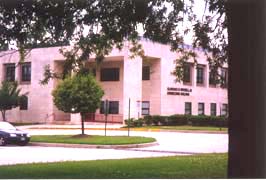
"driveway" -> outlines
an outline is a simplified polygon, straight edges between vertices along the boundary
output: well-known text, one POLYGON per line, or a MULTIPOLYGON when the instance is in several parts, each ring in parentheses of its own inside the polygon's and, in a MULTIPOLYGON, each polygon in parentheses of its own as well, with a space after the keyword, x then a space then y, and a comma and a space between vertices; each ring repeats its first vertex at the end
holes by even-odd
MULTIPOLYGON (((28 163, 35 162, 46 162, 69 161, 89 160, 110 159, 138 158, 145 157, 173 156, 174 155, 185 155, 199 153, 222 153, 228 151, 228 134, 215 134, 193 133, 165 132, 145 132, 133 131, 129 133, 132 136, 143 136, 156 138, 159 145, 150 147, 143 148, 121 149, 99 149, 77 148, 50 147, 30 146, 21 147, 19 146, 12 146, 0 147, 0 165, 28 163)), ((66 134, 78 134, 82 131, 74 129, 44 129, 34 129, 23 127, 32 135, 43 135, 66 134)), ((107 135, 122 135, 127 136, 128 131, 107 130, 107 135)), ((104 130, 86 130, 84 133, 94 135, 104 135, 104 130)))

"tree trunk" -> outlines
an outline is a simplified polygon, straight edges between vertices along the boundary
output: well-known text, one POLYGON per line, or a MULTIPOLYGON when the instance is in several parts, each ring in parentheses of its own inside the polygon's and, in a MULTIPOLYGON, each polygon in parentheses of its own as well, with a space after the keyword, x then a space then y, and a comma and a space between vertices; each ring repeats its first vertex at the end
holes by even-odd
POLYGON ((84 126, 85 114, 84 113, 80 113, 81 115, 81 125, 82 135, 86 134, 84 132, 84 126))
POLYGON ((2 120, 5 121, 6 121, 6 111, 4 110, 1 111, 2 116, 2 120))
POLYGON ((266 0, 259 1, 245 0, 229 0, 227 4, 228 29, 229 39, 229 126, 229 150, 228 173, 228 178, 266 178, 266 91, 266 23, 265 18, 266 0))

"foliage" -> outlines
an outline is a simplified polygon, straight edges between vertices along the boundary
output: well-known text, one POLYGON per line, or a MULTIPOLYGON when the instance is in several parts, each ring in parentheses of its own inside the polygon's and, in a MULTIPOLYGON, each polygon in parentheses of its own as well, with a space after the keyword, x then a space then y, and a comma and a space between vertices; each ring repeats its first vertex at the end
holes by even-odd
MULTIPOLYGON (((228 120, 226 117, 220 116, 208 116, 202 115, 198 116, 194 115, 176 115, 166 116, 152 115, 154 116, 148 115, 150 116, 145 116, 144 119, 138 119, 140 120, 147 126, 153 125, 158 126, 156 125, 167 126, 180 126, 184 125, 201 126, 220 127, 228 127, 228 120)), ((133 123, 132 126, 134 125, 133 123)))
POLYGON ((52 135, 54 136, 46 135, 41 135, 39 136, 32 136, 31 138, 31 142, 38 142, 57 143, 76 144, 84 144, 103 145, 115 145, 132 144, 136 144, 154 142, 155 140, 154 138, 144 137, 140 137, 134 136, 130 137, 126 136, 93 136, 83 137, 77 138, 79 137, 74 137, 71 135, 52 135))
POLYGON ((128 126, 132 127, 142 127, 144 123, 144 119, 140 118, 141 119, 137 119, 131 118, 130 121, 128 119, 126 120, 125 121, 126 126, 130 125, 128 126))
POLYGON ((226 178, 227 170, 227 154, 206 154, 204 155, 180 156, 166 157, 144 158, 117 160, 102 160, 90 161, 70 162, 48 163, 38 163, 22 165, 18 165, 0 166, 1 178, 8 179, 18 178, 19 179, 62 179, 182 179, 180 178, 197 179, 201 178, 204 179, 219 179, 226 178))
POLYGON ((100 86, 97 83, 93 76, 89 75, 74 75, 74 76, 66 78, 66 79, 59 83, 52 93, 54 99, 54 103, 59 110, 70 113, 94 113, 100 106, 101 99, 104 93, 100 86))
POLYGON ((100 106, 101 99, 104 93, 100 86, 98 84, 93 76, 89 74, 78 74, 71 77, 69 77, 65 79, 61 82, 58 85, 52 92, 53 98, 54 103, 58 109, 68 113, 80 113, 81 117, 81 124, 82 134, 84 134, 84 119, 85 113, 94 113, 100 106))
POLYGON ((18 84, 17 82, 13 82, 3 81, 0 90, 0 109, 2 116, 3 121, 6 121, 6 111, 16 107, 19 105, 19 101, 22 96, 20 94, 20 89, 18 89, 18 84))

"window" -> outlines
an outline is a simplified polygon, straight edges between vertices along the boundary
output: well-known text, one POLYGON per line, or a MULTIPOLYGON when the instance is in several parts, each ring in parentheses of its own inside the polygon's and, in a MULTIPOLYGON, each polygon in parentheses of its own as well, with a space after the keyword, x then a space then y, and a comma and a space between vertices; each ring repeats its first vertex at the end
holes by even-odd
POLYGON ((193 114, 191 112, 192 110, 191 106, 192 108, 191 102, 185 102, 185 115, 189 115, 193 114))
POLYGON ((211 70, 209 74, 209 85, 215 86, 217 81, 217 72, 215 70, 211 70))
POLYGON ((19 108, 20 106, 20 110, 28 110, 28 97, 24 95, 22 97, 21 95, 19 106, 20 104, 19 108))
POLYGON ((227 69, 223 68, 221 70, 221 86, 222 88, 226 88, 227 86, 228 75, 227 74, 227 69))
POLYGON ((91 73, 95 78, 96 76, 96 68, 92 68, 94 69, 91 69, 91 73))
POLYGON ((24 82, 30 82, 31 80, 31 63, 24 63, 22 64, 21 65, 21 81, 24 82))
POLYGON ((142 80, 150 80, 150 66, 143 66, 142 69, 142 80))
POLYGON ((149 115, 150 113, 150 102, 148 101, 143 101, 142 104, 142 113, 141 111, 142 115, 149 115))
POLYGON ((185 64, 183 67, 183 82, 186 83, 191 83, 191 65, 189 64, 185 64))
POLYGON ((198 103, 198 115, 204 115, 205 114, 204 111, 204 103, 198 103))
POLYGON ((109 114, 119 114, 119 102, 117 101, 109 101, 109 114))
POLYGON ((204 67, 200 66, 197 66, 197 84, 203 84, 204 82, 204 67))
MULTIPOLYGON (((109 110, 108 114, 119 114, 119 101, 109 101, 109 110)), ((104 104, 105 106, 105 101, 101 101, 100 114, 104 114, 104 108, 105 110, 104 104)))
POLYGON ((5 80, 8 81, 13 81, 11 82, 15 81, 15 64, 5 64, 5 80))
POLYGON ((104 68, 102 69, 101 70, 101 76, 100 80, 103 81, 119 81, 119 68, 104 68))
POLYGON ((222 104, 221 115, 222 116, 227 116, 228 114, 228 104, 222 104))
POLYGON ((210 115, 212 116, 216 116, 216 103, 211 103, 210 106, 211 104, 210 109, 210 115))

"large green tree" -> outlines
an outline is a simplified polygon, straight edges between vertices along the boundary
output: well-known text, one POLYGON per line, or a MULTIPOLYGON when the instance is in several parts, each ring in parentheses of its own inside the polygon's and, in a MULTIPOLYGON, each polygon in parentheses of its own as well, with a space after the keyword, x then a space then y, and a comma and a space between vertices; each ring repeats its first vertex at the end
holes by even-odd
POLYGON ((80 113, 81 116, 82 134, 84 134, 84 124, 85 114, 88 113, 95 113, 96 109, 98 109, 100 106, 101 99, 104 93, 100 86, 98 84, 93 76, 86 74, 80 74, 65 78, 62 82, 60 82, 56 88, 52 92, 54 103, 58 109, 68 113, 80 113))
POLYGON ((6 111, 16 107, 19 105, 19 101, 22 96, 20 94, 20 90, 18 87, 18 86, 17 82, 11 82, 3 81, 1 86, 0 89, 0 109, 2 116, 3 121, 6 121, 6 111))

